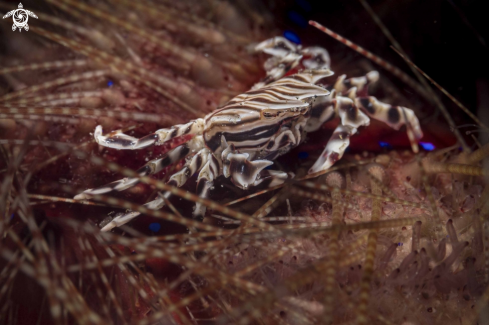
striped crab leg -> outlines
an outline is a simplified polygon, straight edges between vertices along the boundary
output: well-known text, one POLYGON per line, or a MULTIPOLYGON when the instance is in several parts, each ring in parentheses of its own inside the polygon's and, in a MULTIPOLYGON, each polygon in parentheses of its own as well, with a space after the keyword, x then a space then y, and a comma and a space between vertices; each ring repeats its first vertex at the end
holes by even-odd
MULTIPOLYGON (((162 157, 150 161, 145 165, 136 171, 142 177, 157 173, 166 167, 190 155, 194 152, 203 148, 204 144, 202 137, 199 136, 192 139, 188 142, 177 147, 171 150, 162 157)), ((125 178, 102 186, 94 189, 89 189, 75 196, 74 199, 81 200, 89 199, 91 195, 97 195, 109 193, 115 191, 122 191, 134 186, 140 182, 140 177, 133 177, 134 178, 125 178)))
POLYGON ((350 142, 349 140, 352 135, 355 134, 360 126, 367 126, 370 122, 369 118, 362 112, 351 98, 340 96, 335 96, 337 97, 331 100, 331 104, 334 105, 334 111, 340 119, 340 125, 335 129, 322 153, 318 159, 308 172, 310 174, 325 170, 329 168, 340 159, 341 159, 350 142))
MULTIPOLYGON (((202 148, 194 156, 180 171, 172 175, 167 184, 178 187, 183 186, 190 177, 198 171, 200 171, 197 181, 197 191, 200 197, 207 198, 209 190, 212 186, 212 182, 219 174, 218 164, 216 167, 216 161, 212 159, 210 151, 206 148, 202 148)), ((108 231, 116 227, 120 227, 140 215, 142 213, 135 211, 128 211, 125 213, 117 215, 114 219, 103 227, 100 231, 108 231)), ((170 192, 159 192, 157 198, 143 205, 145 207, 149 209, 156 210, 163 208, 166 204, 166 201, 170 198, 171 194, 170 192)), ((194 212, 194 218, 202 219, 205 213, 205 207, 197 203, 194 212)))
POLYGON ((367 97, 363 97, 355 98, 355 104, 359 107, 371 117, 385 123, 396 130, 399 130, 401 126, 407 124, 407 122, 411 125, 415 138, 420 139, 424 136, 418 119, 412 110, 408 108, 398 106, 394 106, 381 102, 371 95, 367 97))
POLYGON ((329 168, 342 158, 343 155, 350 142, 350 137, 356 132, 356 128, 346 125, 339 124, 334 131, 329 140, 325 148, 313 166, 309 169, 308 174, 310 174, 325 170, 329 168))
POLYGON ((102 126, 97 126, 94 133, 94 137, 97 143, 103 146, 116 149, 133 150, 141 149, 153 145, 160 145, 174 138, 189 134, 198 135, 202 135, 205 125, 204 119, 200 118, 187 123, 173 126, 170 128, 160 129, 151 134, 150 134, 139 139, 123 133, 119 130, 110 133, 106 136, 102 136, 102 126))

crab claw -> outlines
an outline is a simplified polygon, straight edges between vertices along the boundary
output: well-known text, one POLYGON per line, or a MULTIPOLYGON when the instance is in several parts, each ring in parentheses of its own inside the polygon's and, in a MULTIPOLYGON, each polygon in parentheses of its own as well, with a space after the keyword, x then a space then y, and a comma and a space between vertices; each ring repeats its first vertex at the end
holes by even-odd
POLYGON ((308 172, 310 174, 326 170, 329 168, 340 159, 341 159, 346 149, 349 145, 350 141, 349 140, 352 134, 356 133, 356 128, 351 127, 343 125, 339 125, 333 133, 324 150, 318 159, 308 172))
POLYGON ((247 160, 247 155, 243 154, 229 154, 228 159, 230 163, 229 168, 229 173, 231 177, 232 182, 238 187, 245 189, 256 181, 258 174, 264 169, 269 166, 273 164, 273 162, 265 160, 259 160, 251 161, 247 160))
POLYGON ((254 48, 254 52, 263 52, 272 56, 281 58, 286 56, 288 54, 297 50, 297 47, 292 43, 283 37, 279 36, 266 40, 258 44, 254 48))

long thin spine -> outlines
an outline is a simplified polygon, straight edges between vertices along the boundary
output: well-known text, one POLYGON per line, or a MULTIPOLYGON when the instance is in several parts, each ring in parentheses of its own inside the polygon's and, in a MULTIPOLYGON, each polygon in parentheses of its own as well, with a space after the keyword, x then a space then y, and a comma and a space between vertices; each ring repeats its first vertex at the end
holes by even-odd
MULTIPOLYGON (((395 198, 387 197, 381 197, 370 193, 366 193, 345 189, 339 189, 344 194, 363 197, 373 199, 380 199, 386 202, 390 202, 407 206, 417 207, 420 208, 424 208, 422 204, 416 202, 412 202, 405 200, 395 198)), ((324 184, 320 184, 311 182, 301 182, 300 185, 308 188, 320 190, 326 190, 331 191, 334 189, 324 184)), ((352 205, 348 203, 343 204, 348 207, 352 207, 352 205)), ((319 196, 315 193, 310 195, 319 196)), ((293 189, 295 191, 299 191, 294 189, 293 189)), ((328 203, 327 199, 326 200, 328 203)))
MULTIPOLYGON (((458 141, 462 146, 465 152, 471 152, 470 148, 467 145, 465 141, 461 135, 452 118, 441 101, 438 96, 434 96, 435 103, 439 109, 449 125, 452 130, 453 130, 458 141)), ((414 67, 424 76, 429 80, 436 85, 436 83, 412 62, 395 48, 392 49, 397 52, 406 62, 414 67)), ((472 114, 464 107, 463 110, 470 116, 476 117, 472 114)), ((446 92, 445 90, 445 94, 449 94, 446 92)))
POLYGON ((469 164, 474 164, 482 160, 488 156, 489 156, 489 143, 484 145, 483 146, 471 153, 467 156, 466 161, 469 164))
MULTIPOLYGON (((408 121, 406 121, 407 130, 407 134, 411 145, 412 150, 415 155, 416 160, 420 171, 422 183, 431 206, 433 216, 436 221, 440 221, 440 218, 434 197, 430 185, 429 187, 428 178, 426 172, 421 159, 419 155, 419 146, 414 133, 413 125, 408 121)), ((401 109, 405 119, 406 119, 407 114, 405 109, 401 109)), ((439 233, 435 236, 439 237, 439 233)))
MULTIPOLYGON (((35 96, 33 97, 21 98, 14 102, 7 102, 2 105, 6 107, 16 106, 20 106, 24 105, 28 103, 32 106, 32 103, 43 102, 54 102, 55 100, 72 99, 72 100, 77 99, 79 100, 83 98, 91 97, 95 97, 99 98, 102 96, 103 92, 99 90, 95 91, 91 91, 62 93, 56 93, 52 94, 35 96)), ((60 105, 65 105, 61 103, 60 105)))
POLYGON ((31 114, 40 115, 70 115, 68 116, 77 115, 85 117, 83 118, 88 118, 111 117, 129 120, 152 122, 169 123, 171 119, 167 116, 156 114, 133 112, 107 110, 71 107, 24 107, 23 106, 17 107, 6 107, 0 105, 0 118, 28 118, 31 114))
MULTIPOLYGON (((423 94, 427 93, 422 88, 408 76, 398 68, 393 66, 389 63, 370 52, 339 35, 327 28, 314 21, 310 21, 309 23, 320 30, 366 57, 392 73, 419 93, 423 94)), ((440 100, 437 96, 424 96, 429 100, 434 100, 436 104, 452 129, 456 129, 453 120, 440 100)), ((459 131, 455 130, 455 136, 466 152, 470 152, 470 149, 465 142, 459 131)), ((394 49, 397 52, 408 62, 410 62, 404 56, 394 49)))
POLYGON ((423 165, 427 173, 444 173, 459 174, 471 176, 486 176, 488 173, 486 169, 478 166, 467 165, 463 164, 449 163, 440 163, 428 161, 424 161, 423 165))
MULTIPOLYGON (((370 231, 368 236, 365 260, 363 268, 363 274, 360 286, 359 301, 357 319, 357 324, 368 324, 368 311, 367 311, 370 298, 371 285, 377 244, 378 231, 374 229, 370 231)), ((371 221, 374 222, 380 220, 382 209, 382 201, 378 200, 372 200, 372 204, 371 221)), ((385 170, 379 165, 374 165, 368 168, 370 173, 381 182, 385 180, 385 170)), ((382 189, 375 180, 370 182, 372 194, 380 196, 382 193, 382 189)))
POLYGON ((180 47, 161 39, 156 36, 125 21, 107 13, 98 8, 81 3, 69 0, 65 0, 57 2, 50 0, 47 1, 66 11, 72 11, 71 6, 77 9, 85 12, 100 19, 103 19, 117 26, 122 27, 131 32, 146 39, 147 39, 175 55, 182 55, 182 58, 186 60, 192 61, 194 54, 187 51, 180 47))
MULTIPOLYGON (((46 0, 49 2, 54 4, 64 10, 69 11, 71 6, 87 13, 93 16, 107 21, 112 24, 125 29, 128 31, 145 39, 160 47, 172 55, 179 58, 191 66, 197 64, 201 65, 197 69, 205 70, 208 72, 212 71, 212 68, 216 66, 216 63, 206 58, 198 53, 169 42, 160 38, 152 33, 127 22, 113 15, 111 15, 96 7, 75 1, 67 0, 60 1, 46 0)), ((219 69, 214 69, 214 73, 220 73, 219 69)))
MULTIPOLYGON (((360 0, 361 4, 365 8, 372 18, 392 44, 396 48, 404 55, 408 57, 400 45, 380 19, 370 6, 366 0, 360 0)), ((427 96, 431 97, 430 101, 436 103, 436 101, 433 97, 437 96, 429 85, 420 73, 414 67, 410 65, 411 70, 416 76, 419 81, 423 86, 425 92, 427 96)))
POLYGON ((99 274, 108 296, 114 305, 116 310, 117 315, 122 321, 124 318, 123 311, 110 284, 108 279, 103 270, 99 262, 99 260, 94 252, 92 247, 90 243, 84 235, 83 237, 79 238, 79 242, 82 252, 87 253, 86 258, 87 262, 93 262, 97 264, 97 270, 99 274))
POLYGON ((47 69, 45 70, 52 69, 82 67, 86 66, 88 62, 87 60, 67 60, 65 61, 59 61, 40 63, 36 63, 16 66, 0 68, 0 75, 15 72, 19 72, 32 70, 47 69))
POLYGON ((79 74, 72 75, 68 77, 61 77, 54 80, 45 82, 41 84, 28 87, 18 91, 7 94, 0 98, 0 102, 10 101, 15 98, 25 96, 37 92, 68 83, 71 83, 83 80, 87 80, 92 79, 98 77, 107 76, 107 70, 99 70, 95 71, 84 72, 79 74))
MULTIPOLYGON (((325 283, 323 303, 324 302, 323 320, 324 324, 329 324, 333 322, 333 314, 336 296, 336 275, 338 267, 339 257, 339 251, 338 242, 340 232, 332 232, 329 243, 329 255, 328 264, 325 268, 324 285, 325 283)), ((335 188, 331 194, 333 199, 332 203, 333 207, 332 216, 332 225, 337 225, 342 222, 343 206, 336 203, 341 201, 342 197, 341 193, 335 188)), ((326 180, 327 185, 338 189, 344 186, 344 178, 339 172, 333 172, 327 175, 326 180)))
POLYGON ((410 77, 398 68, 389 63, 383 59, 345 38, 341 36, 329 29, 314 21, 309 21, 309 24, 315 27, 333 38, 338 41, 344 44, 382 67, 391 73, 429 100, 430 100, 430 96, 427 95, 425 90, 417 83, 410 77))
POLYGON ((172 80, 161 75, 157 75, 141 66, 129 62, 121 59, 106 52, 101 51, 81 43, 50 32, 39 27, 32 28, 32 30, 38 34, 43 36, 86 56, 98 63, 109 66, 114 72, 122 73, 130 78, 135 80, 156 91, 186 110, 190 112, 195 116, 201 115, 201 113, 166 90, 166 89, 179 90, 181 85, 177 84, 172 80), (161 85, 163 85, 165 88, 147 80, 148 77, 161 85))
MULTIPOLYGON (((411 60, 394 48, 393 48, 408 64, 412 66, 419 72, 427 79, 432 83, 449 98, 460 108, 470 117, 478 124, 482 127, 487 128, 474 114, 459 101, 449 93, 440 85, 430 77, 422 70, 414 64, 411 60)), ((447 121, 452 123, 454 123, 447 119, 447 121)))
POLYGON ((0 119, 6 119, 13 120, 13 119, 21 121, 23 120, 28 121, 37 121, 52 122, 65 123, 75 125, 82 123, 80 119, 76 118, 68 118, 57 116, 42 115, 28 114, 20 114, 0 113, 0 119))

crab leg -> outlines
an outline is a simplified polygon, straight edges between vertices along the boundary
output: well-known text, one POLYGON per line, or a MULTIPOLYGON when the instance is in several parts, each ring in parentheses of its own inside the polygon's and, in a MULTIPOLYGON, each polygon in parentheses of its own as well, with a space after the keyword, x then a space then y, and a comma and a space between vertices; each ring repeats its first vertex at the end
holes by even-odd
POLYGON ((351 135, 355 134, 360 126, 367 126, 370 122, 369 118, 356 106, 354 101, 350 98, 341 96, 336 96, 332 101, 336 115, 340 118, 340 125, 336 128, 321 155, 308 172, 310 174, 325 170, 332 166, 337 161, 342 157, 346 149, 349 145, 349 139, 351 135))
POLYGON ((424 137, 418 119, 412 110, 408 108, 386 104, 379 101, 373 96, 361 97, 355 99, 356 104, 371 117, 385 123, 396 130, 398 130, 402 125, 406 124, 406 120, 404 116, 404 113, 412 127, 415 137, 418 139, 424 137))
MULTIPOLYGON (((171 150, 162 157, 150 161, 145 165, 137 170, 137 172, 141 177, 151 175, 157 173, 167 166, 179 161, 185 157, 202 148, 204 143, 201 135, 192 139, 188 142, 177 147, 171 150)), ((88 189, 74 197, 75 200, 81 200, 88 199, 92 195, 97 195, 109 193, 115 191, 122 191, 134 186, 139 183, 139 178, 125 178, 102 186, 94 189, 88 189)))
MULTIPOLYGON (((110 231, 112 228, 119 227, 127 223, 141 214, 140 212, 128 211, 128 212, 118 215, 100 230, 103 232, 110 231)), ((161 209, 165 204, 165 200, 171 195, 169 191, 165 193, 158 193, 159 196, 154 200, 147 203, 142 206, 149 209, 156 210, 161 209)))
MULTIPOLYGON (((198 179, 206 180, 205 173, 210 173, 210 178, 214 179, 219 171, 213 161, 213 170, 204 172, 204 174, 201 173, 209 164, 210 152, 207 148, 203 148, 178 172, 171 176, 170 180, 167 183, 171 185, 180 187, 196 172, 200 170, 201 172, 198 179)), ((117 216, 109 223, 102 228, 101 231, 108 231, 112 229, 123 225, 140 215, 140 212, 133 211, 129 211, 117 216)), ((160 209, 165 206, 165 201, 171 196, 170 192, 159 192, 157 198, 143 205, 145 207, 149 209, 156 210, 160 209)), ((199 194, 204 195, 201 197, 207 197, 208 193, 208 189, 213 185, 206 187, 206 184, 200 185, 202 187, 199 187, 200 182, 198 182, 197 188, 201 190, 199 194)), ((205 207, 201 206, 197 204, 196 208, 194 212, 194 216, 199 217, 203 216, 205 213, 205 207)))
POLYGON ((125 134, 118 130, 110 133, 106 136, 102 136, 102 126, 97 126, 94 133, 94 137, 97 143, 103 146, 111 148, 127 150, 135 150, 147 147, 153 145, 160 145, 174 138, 188 134, 201 135, 204 129, 205 123, 204 119, 200 118, 187 123, 173 126, 170 128, 160 129, 153 133, 139 139, 125 134))
POLYGON ((347 125, 343 125, 339 124, 336 128, 323 151, 320 156, 315 163, 308 172, 310 174, 325 170, 329 168, 340 159, 341 159, 346 149, 349 145, 350 141, 349 142, 350 136, 356 133, 356 128, 347 125))
POLYGON ((346 79, 346 75, 342 75, 338 77, 334 85, 334 90, 339 94, 346 94, 350 92, 352 88, 356 88, 354 92, 353 91, 354 96, 367 96, 367 91, 369 85, 376 82, 379 78, 379 73, 376 71, 371 71, 364 76, 350 78, 346 79))
MULTIPOLYGON (((217 161, 211 153, 209 153, 209 158, 206 164, 202 168, 198 176, 197 181, 197 194, 202 198, 207 198, 209 194, 210 190, 213 186, 213 182, 215 178, 219 176, 219 166, 217 161)), ((193 213, 193 217, 198 220, 203 220, 206 211, 206 207, 201 204, 197 202, 194 209, 193 213)))
POLYGON ((256 186, 260 184, 265 181, 269 181, 269 182, 266 187, 272 187, 277 186, 283 183, 289 178, 293 178, 294 174, 292 172, 291 175, 281 171, 271 170, 262 170, 259 175, 253 183, 254 184, 251 185, 256 186))

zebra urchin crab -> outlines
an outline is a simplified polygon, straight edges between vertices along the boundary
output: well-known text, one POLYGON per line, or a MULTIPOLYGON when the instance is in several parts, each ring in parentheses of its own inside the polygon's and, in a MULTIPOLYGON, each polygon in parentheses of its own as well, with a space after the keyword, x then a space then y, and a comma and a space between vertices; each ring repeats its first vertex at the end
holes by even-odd
MULTIPOLYGON (((222 107, 203 118, 199 118, 187 123, 159 130, 140 139, 115 131, 106 136, 102 135, 102 126, 97 126, 94 135, 98 144, 114 149, 135 150, 154 145, 160 145, 174 138, 186 135, 194 135, 192 139, 170 151, 162 157, 150 161, 136 172, 142 177, 153 174, 184 158, 192 156, 181 170, 170 177, 168 184, 179 187, 185 184, 189 177, 198 172, 197 189, 199 197, 207 197, 215 179, 221 175, 232 180, 237 187, 244 189, 267 181, 271 187, 282 183, 289 177, 285 172, 265 169, 273 164, 274 159, 300 144, 304 139, 306 133, 318 130, 322 124, 337 116, 340 121, 319 158, 309 170, 309 174, 326 170, 342 157, 349 144, 349 138, 356 133, 359 127, 369 125, 371 117, 398 129, 407 122, 411 126, 413 135, 418 139, 422 137, 419 121, 411 109, 382 103, 366 93, 368 85, 378 79, 378 73, 373 71, 362 77, 346 79, 345 75, 338 77, 334 83, 322 83, 334 73, 329 69, 329 56, 327 51, 319 47, 302 48, 281 37, 276 37, 256 45, 254 49, 271 55, 265 64, 267 76, 249 91, 234 98, 222 107), (297 73, 286 75, 289 71, 298 68, 297 73)), ((135 177, 116 181, 98 188, 86 190, 74 198, 79 200, 86 199, 93 195, 128 189, 139 182, 139 178, 135 177)), ((137 216, 139 212, 131 211, 116 217, 101 229, 106 231, 126 223, 137 216)), ((169 192, 161 194, 154 200, 146 204, 146 208, 155 209, 163 208, 169 192)), ((205 206, 197 202, 193 217, 202 219, 205 213, 205 206)))

